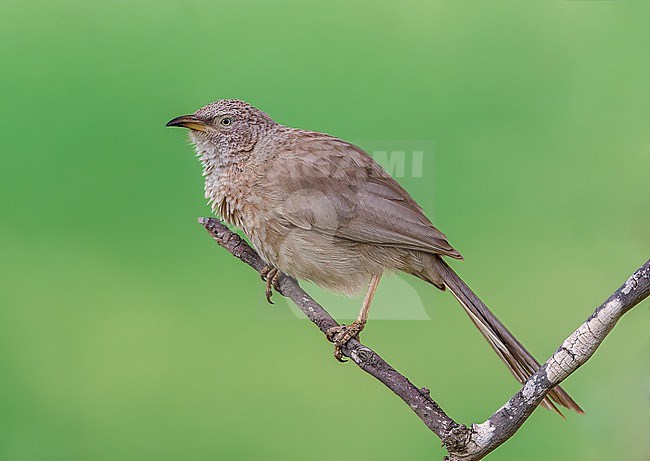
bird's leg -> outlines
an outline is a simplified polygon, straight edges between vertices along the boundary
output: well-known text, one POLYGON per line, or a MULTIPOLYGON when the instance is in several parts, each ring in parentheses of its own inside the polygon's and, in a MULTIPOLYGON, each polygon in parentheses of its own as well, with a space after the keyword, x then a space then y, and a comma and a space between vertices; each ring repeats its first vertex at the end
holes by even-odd
POLYGON ((344 362, 342 351, 342 347, 352 338, 358 338, 359 333, 363 330, 367 321, 372 301, 380 280, 382 276, 372 276, 368 290, 365 297, 359 314, 356 320, 351 325, 341 325, 329 328, 327 334, 328 339, 335 344, 334 351, 334 357, 340 362, 344 362))
POLYGON ((270 304, 274 304, 271 298, 273 294, 273 289, 279 290, 279 280, 281 273, 279 270, 271 266, 265 266, 260 272, 261 277, 266 283, 265 295, 267 300, 270 304))

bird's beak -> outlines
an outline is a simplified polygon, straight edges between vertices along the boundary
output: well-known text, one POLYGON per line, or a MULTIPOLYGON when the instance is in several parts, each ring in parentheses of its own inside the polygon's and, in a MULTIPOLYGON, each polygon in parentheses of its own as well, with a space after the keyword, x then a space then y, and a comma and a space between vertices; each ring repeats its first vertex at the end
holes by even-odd
POLYGON ((175 118, 168 122, 165 126, 172 127, 183 127, 196 131, 206 132, 207 125, 203 122, 193 115, 184 115, 175 118))

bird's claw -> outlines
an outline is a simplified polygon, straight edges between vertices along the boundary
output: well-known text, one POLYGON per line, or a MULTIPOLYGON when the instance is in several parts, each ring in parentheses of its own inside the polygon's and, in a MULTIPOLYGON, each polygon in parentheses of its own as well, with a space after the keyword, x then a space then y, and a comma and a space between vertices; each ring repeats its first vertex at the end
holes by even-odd
POLYGON ((365 324, 355 320, 351 325, 338 325, 330 328, 326 331, 326 335, 329 341, 334 343, 334 356, 336 360, 342 363, 348 361, 343 358, 343 354, 342 347, 346 345, 350 339, 354 338, 359 340, 359 334, 364 328, 365 324))
POLYGON ((279 292, 279 280, 281 273, 278 269, 270 266, 265 266, 260 272, 261 277, 266 283, 265 294, 267 301, 271 304, 275 304, 272 300, 273 293, 273 289, 279 292))

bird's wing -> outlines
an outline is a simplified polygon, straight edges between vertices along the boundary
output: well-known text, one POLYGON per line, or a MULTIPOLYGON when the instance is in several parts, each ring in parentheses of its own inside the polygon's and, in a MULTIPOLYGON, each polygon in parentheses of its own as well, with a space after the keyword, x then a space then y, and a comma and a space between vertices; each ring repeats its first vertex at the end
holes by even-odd
POLYGON ((446 255, 462 260, 460 255, 448 242, 444 234, 433 226, 414 199, 378 164, 368 155, 356 146, 324 134, 301 131, 291 142, 281 146, 265 168, 266 172, 274 172, 272 177, 268 173, 265 181, 267 193, 274 196, 274 214, 280 220, 301 228, 358 242, 399 247, 446 255))

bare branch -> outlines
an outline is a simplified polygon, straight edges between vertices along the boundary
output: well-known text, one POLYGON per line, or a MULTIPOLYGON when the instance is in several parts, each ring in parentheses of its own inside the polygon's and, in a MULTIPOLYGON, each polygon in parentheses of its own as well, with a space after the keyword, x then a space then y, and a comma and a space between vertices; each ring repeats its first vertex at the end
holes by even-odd
POLYGON ((465 450, 450 452, 449 461, 472 460, 479 460, 510 438, 523 424, 541 402, 548 391, 561 382, 586 362, 593 354, 623 315, 650 295, 650 259, 602 304, 593 313, 582 325, 569 336, 551 357, 524 385, 511 399, 484 423, 472 425, 471 435, 465 450))
MULTIPOLYGON (((650 295, 650 259, 638 270, 570 336, 564 342, 548 361, 543 365, 507 403, 482 424, 473 424, 471 429, 452 420, 430 396, 426 388, 419 389, 372 350, 353 338, 343 349, 344 355, 352 359, 357 366, 377 379, 399 396, 424 423, 433 432, 439 437, 449 452, 448 461, 479 460, 510 438, 521 426, 543 399, 547 392, 567 377, 588 360, 621 317, 634 306, 650 295)), ((266 266, 263 260, 241 237, 231 231, 216 218, 200 218, 199 223, 203 225, 218 244, 259 272, 266 266)), ((339 324, 290 277, 284 277, 280 280, 279 293, 291 299, 323 333, 339 324)))

